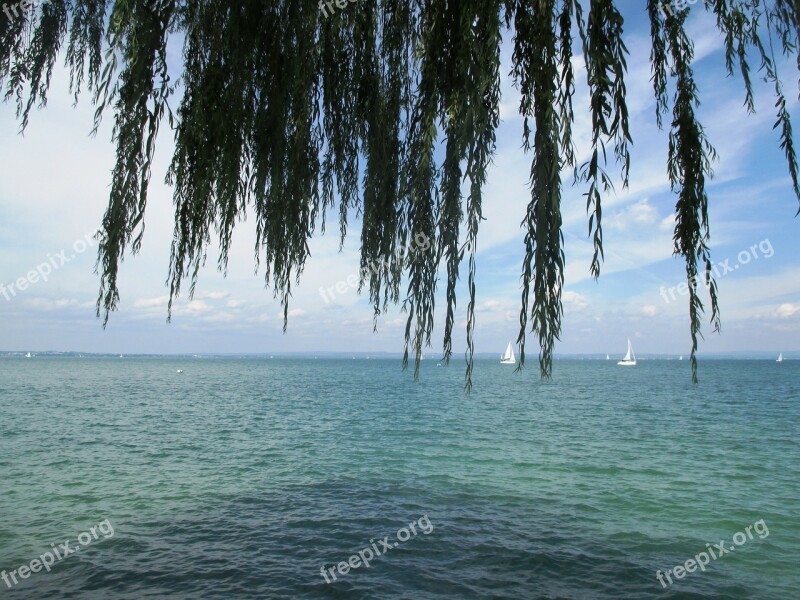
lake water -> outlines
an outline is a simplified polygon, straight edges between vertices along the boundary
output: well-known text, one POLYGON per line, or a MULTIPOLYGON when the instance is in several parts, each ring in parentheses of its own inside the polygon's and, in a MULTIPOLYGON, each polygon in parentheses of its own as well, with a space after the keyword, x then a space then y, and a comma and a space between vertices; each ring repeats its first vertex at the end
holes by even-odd
POLYGON ((463 393, 463 364, 438 369, 434 360, 424 361, 419 385, 397 360, 303 359, 236 359, 0 357, 0 570, 16 572, 17 584, 0 582, 0 595, 10 598, 638 598, 793 598, 800 588, 800 361, 703 361, 700 386, 691 386, 688 361, 641 361, 636 368, 617 367, 613 361, 557 360, 552 382, 541 382, 534 367, 520 374, 493 361, 477 360, 472 395, 463 393), (722 542, 728 552, 678 579, 674 569, 722 542), (41 568, 65 541, 72 553, 41 568), (660 583, 655 572, 671 570, 673 584, 660 583))

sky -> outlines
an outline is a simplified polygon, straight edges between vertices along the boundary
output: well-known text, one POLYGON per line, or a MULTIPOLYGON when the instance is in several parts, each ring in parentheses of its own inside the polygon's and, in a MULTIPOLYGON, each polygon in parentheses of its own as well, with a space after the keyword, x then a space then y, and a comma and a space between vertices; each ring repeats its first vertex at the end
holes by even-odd
MULTIPOLYGON (((359 272, 359 225, 356 221, 341 253, 336 226, 310 241, 311 256, 290 303, 288 331, 284 334, 281 306, 254 267, 255 226, 253 217, 237 226, 226 278, 216 270, 216 246, 212 247, 193 298, 180 297, 167 324, 167 273, 173 226, 172 191, 163 182, 174 147, 170 131, 162 128, 149 193, 144 241, 139 255, 125 257, 120 276, 121 302, 105 330, 94 312, 100 278, 94 272, 96 248, 91 236, 101 221, 107 201, 114 158, 109 112, 95 138, 90 136, 94 112, 87 95, 74 106, 65 70, 56 68, 46 108, 34 113, 23 136, 12 104, 0 104, 0 285, 0 350, 161 353, 402 352, 405 315, 396 307, 380 317, 374 332, 371 305, 346 280, 359 272), (345 293, 321 294, 338 283, 345 293), (42 275, 28 276, 39 267, 42 275)), ((742 79, 725 75, 722 39, 707 14, 693 9, 687 26, 696 51, 695 68, 702 104, 697 113, 719 155, 709 187, 712 250, 721 300, 722 333, 714 334, 706 318, 700 353, 755 351, 800 353, 800 252, 798 207, 778 139, 771 88, 756 80, 756 115, 746 115, 742 79)), ((670 191, 666 170, 668 132, 657 130, 649 60, 649 34, 642 2, 623 2, 629 58, 626 80, 633 141, 630 187, 603 198, 605 261, 598 281, 590 276, 591 250, 583 189, 566 177, 562 204, 566 260, 562 336, 555 353, 624 353, 630 336, 637 354, 688 354, 690 350, 688 298, 678 286, 685 281, 683 262, 673 255, 672 230, 676 196, 670 191)), ((522 121, 517 112, 518 96, 510 79, 510 44, 503 46, 501 125, 497 133, 497 150, 484 195, 484 217, 478 239, 476 353, 501 353, 518 332, 524 235, 520 227, 530 196, 528 181, 531 157, 521 149, 522 121)), ((575 99, 578 159, 585 161, 590 121, 586 89, 582 82, 575 99)), ((780 65, 796 132, 800 128, 796 68, 787 62, 780 65)), ((464 263, 453 349, 457 358, 465 349, 466 267, 464 263)), ((444 312, 438 310, 429 356, 440 354, 444 312)), ((537 339, 529 334, 527 352, 530 358, 538 352, 537 339)), ((576 56, 577 79, 586 82, 582 58, 576 56)))

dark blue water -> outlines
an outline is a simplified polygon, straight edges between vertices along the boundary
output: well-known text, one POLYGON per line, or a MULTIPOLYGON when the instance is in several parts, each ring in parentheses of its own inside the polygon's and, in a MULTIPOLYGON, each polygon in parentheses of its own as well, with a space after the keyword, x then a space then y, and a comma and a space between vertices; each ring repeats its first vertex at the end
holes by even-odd
POLYGON ((553 381, 542 383, 533 369, 519 375, 493 361, 477 361, 473 395, 462 393, 463 367, 440 368, 425 360, 420 385, 393 360, 0 358, 0 569, 16 572, 18 584, 0 582, 0 594, 10 598, 666 598, 793 598, 800 587, 800 378, 800 362, 712 361, 701 363, 701 385, 691 387, 687 361, 641 361, 636 368, 619 368, 611 361, 557 361, 553 381), (664 587, 656 577, 722 541, 733 550, 664 587), (17 570, 67 541, 80 550, 23 579, 17 570), (392 549, 344 574, 335 566, 386 538, 392 549), (320 569, 333 569, 337 579, 328 584, 320 569))

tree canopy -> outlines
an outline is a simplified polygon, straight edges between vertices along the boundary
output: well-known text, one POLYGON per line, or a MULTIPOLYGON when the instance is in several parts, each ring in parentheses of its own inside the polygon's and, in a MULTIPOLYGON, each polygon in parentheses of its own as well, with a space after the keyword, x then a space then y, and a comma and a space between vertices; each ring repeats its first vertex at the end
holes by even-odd
MULTIPOLYGON (((446 271, 443 358, 451 358, 458 277, 467 259, 466 387, 471 387, 475 301, 476 242, 482 217, 483 191, 492 160, 499 121, 501 42, 506 35, 513 47, 511 75, 521 95, 523 151, 530 155, 530 194, 522 229, 523 247, 518 345, 522 367, 528 332, 538 339, 541 376, 550 377, 553 351, 561 331, 564 260, 561 205, 564 170, 583 187, 594 254, 589 271, 598 278, 603 260, 602 202, 616 181, 628 185, 631 135, 626 104, 624 22, 615 0, 259 0, 48 0, 39 7, 8 1, 0 18, 0 82, 5 100, 15 102, 22 129, 27 126, 32 108, 45 105, 52 73, 63 53, 75 99, 86 90, 96 106, 95 132, 104 113, 112 111, 116 153, 110 195, 100 234, 98 314, 105 325, 119 302, 118 273, 124 255, 138 252, 144 235, 147 196, 158 133, 168 124, 176 146, 166 180, 174 189, 175 221, 168 279, 171 305, 187 283, 192 294, 213 235, 220 245, 219 268, 226 270, 233 229, 247 211, 256 216, 255 260, 283 307, 285 329, 292 286, 302 274, 315 228, 325 229, 325 213, 337 209, 342 244, 354 213, 361 219, 361 288, 367 290, 376 317, 396 302, 407 311, 404 365, 414 356, 417 376, 422 348, 431 342, 439 269, 446 271), (591 116, 591 148, 587 157, 575 156, 573 127, 576 84, 573 57, 585 61, 591 116), (169 45, 183 45, 180 72, 167 62, 169 45), (432 241, 410 253, 416 235, 432 241)), ((650 22, 652 82, 656 101, 655 119, 669 131, 667 172, 675 198, 674 253, 684 258, 689 294, 692 376, 696 382, 696 353, 705 306, 699 292, 706 286, 710 292, 710 322, 716 331, 720 325, 716 285, 711 271, 707 186, 715 153, 696 114, 699 100, 693 65, 694 47, 684 25, 691 9, 711 12, 724 41, 727 72, 742 77, 746 110, 754 111, 752 62, 775 94, 776 127, 796 195, 800 198, 797 161, 783 84, 776 67, 782 56, 796 58, 799 69, 800 0, 701 0, 696 3, 640 0, 650 22)))

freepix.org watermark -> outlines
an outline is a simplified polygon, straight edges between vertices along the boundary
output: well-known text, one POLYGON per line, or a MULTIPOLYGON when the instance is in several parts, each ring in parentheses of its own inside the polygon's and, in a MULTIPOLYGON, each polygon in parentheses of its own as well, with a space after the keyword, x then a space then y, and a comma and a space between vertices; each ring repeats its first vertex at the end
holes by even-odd
POLYGON ((726 547, 726 541, 722 540, 717 544, 706 543, 706 550, 699 553, 692 558, 686 560, 682 565, 678 565, 662 573, 661 570, 656 571, 656 577, 664 589, 673 583, 672 576, 678 579, 683 579, 687 573, 692 573, 699 569, 704 572, 711 560, 715 560, 734 551, 736 547, 741 546, 749 540, 753 540, 753 529, 757 533, 760 539, 766 538, 769 534, 769 530, 763 518, 746 527, 744 532, 740 531, 734 534, 732 538, 732 545, 726 547))
MULTIPOLYGON (((8 19, 10 21, 23 15, 29 10, 37 8, 34 0, 22 0, 15 2, 4 2, 1 9, 8 19)), ((47 5, 47 0, 42 3, 47 5)))
POLYGON ((364 549, 353 555, 346 561, 341 562, 329 568, 322 566, 320 572, 327 584, 337 580, 336 571, 341 575, 345 575, 350 571, 358 568, 363 565, 369 568, 372 560, 385 554, 390 550, 399 546, 400 542, 405 542, 420 532, 426 536, 433 531, 433 526, 426 514, 417 520, 398 530, 396 534, 396 541, 391 541, 387 535, 376 543, 373 539, 370 539, 371 546, 364 549))
POLYGON ((63 544, 52 544, 50 549, 28 563, 8 572, 4 570, 0 572, 0 577, 9 589, 18 583, 17 575, 20 579, 27 579, 33 573, 39 572, 44 568, 48 573, 57 560, 61 560, 72 554, 80 551, 81 547, 87 546, 100 539, 100 534, 104 540, 114 536, 114 530, 110 520, 106 519, 97 525, 91 527, 77 536, 77 546, 71 546, 70 540, 66 540, 63 544))
POLYGON ((659 10, 664 17, 669 16, 673 16, 675 12, 680 11, 690 5, 695 4, 700 0, 672 0, 669 2, 662 1, 659 6, 659 10))
POLYGON ((330 10, 331 14, 334 12, 334 6, 339 9, 342 10, 347 6, 348 2, 352 4, 358 0, 320 0, 318 6, 320 12, 322 13, 323 17, 328 17, 328 10, 330 10))
POLYGON ((72 253, 68 255, 69 250, 62 250, 56 254, 48 253, 47 260, 41 263, 32 270, 8 284, 0 283, 0 294, 8 301, 17 296, 18 292, 23 292, 33 285, 41 281, 47 282, 51 274, 93 246, 95 242, 96 231, 87 234, 82 238, 75 241, 72 245, 72 253))
MULTIPOLYGON (((713 264, 711 270, 716 280, 730 273, 737 271, 740 267, 749 264, 752 260, 757 260, 761 257, 770 258, 774 255, 775 251, 768 237, 757 244, 753 244, 749 249, 740 251, 736 257, 737 263, 731 264, 732 259, 727 259, 721 262, 713 264)), ((665 303, 669 303, 676 300, 676 293, 682 296, 686 296, 689 292, 689 284, 686 282, 682 282, 669 288, 665 286, 660 286, 660 294, 665 303)), ((695 287, 707 286, 705 280, 704 273, 698 273, 694 280, 695 287)))
MULTIPOLYGON (((378 259, 363 267, 360 275, 356 273, 351 274, 344 280, 339 281, 334 285, 327 288, 319 287, 319 293, 326 304, 334 300, 337 294, 342 295, 353 289, 357 289, 361 279, 367 279, 370 271, 376 274, 383 268, 388 268, 391 262, 386 259, 378 259)), ((408 252, 409 255, 419 251, 427 251, 431 246, 431 242, 427 235, 418 232, 413 238, 409 248, 402 244, 395 253, 397 260, 402 260, 408 252)))

